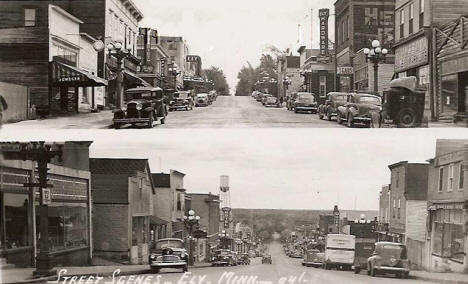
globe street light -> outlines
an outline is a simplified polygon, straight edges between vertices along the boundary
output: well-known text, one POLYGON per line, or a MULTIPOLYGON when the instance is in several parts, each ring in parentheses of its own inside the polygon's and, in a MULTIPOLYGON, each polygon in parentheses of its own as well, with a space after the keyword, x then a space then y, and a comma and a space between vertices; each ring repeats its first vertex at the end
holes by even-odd
POLYGON ((110 56, 114 56, 117 60, 117 67, 116 90, 116 105, 117 109, 121 109, 123 105, 123 84, 124 80, 123 75, 123 60, 131 55, 131 49, 130 47, 126 49, 122 49, 122 43, 118 42, 113 42, 115 43, 110 43, 106 46, 110 56))
POLYGON ((194 227, 198 227, 199 226, 200 216, 196 215, 194 210, 189 210, 188 215, 183 217, 183 221, 186 228, 189 234, 188 238, 189 242, 189 265, 193 266, 194 262, 193 251, 194 246, 193 243, 193 231, 194 227))
POLYGON ((385 62, 386 55, 388 54, 388 50, 386 48, 382 48, 380 42, 377 40, 373 40, 371 46, 372 44, 372 48, 364 48, 363 52, 366 56, 366 62, 370 61, 371 62, 373 63, 374 71, 374 93, 378 95, 378 73, 379 63, 384 62, 385 62))

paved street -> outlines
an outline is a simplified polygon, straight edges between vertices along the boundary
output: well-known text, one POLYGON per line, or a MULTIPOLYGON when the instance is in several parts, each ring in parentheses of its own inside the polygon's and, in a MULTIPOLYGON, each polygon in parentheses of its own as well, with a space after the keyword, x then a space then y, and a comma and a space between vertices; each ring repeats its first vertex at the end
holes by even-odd
MULTIPOLYGON (((272 243, 269 250, 273 260, 273 265, 261 264, 261 258, 254 259, 251 265, 246 266, 224 267, 215 267, 192 269, 189 274, 183 274, 177 271, 163 271, 157 275, 148 274, 147 277, 152 277, 152 283, 156 283, 157 276, 160 276, 159 283, 199 284, 222 283, 230 284, 281 283, 295 284, 304 283, 337 284, 345 283, 349 284, 356 283, 394 283, 426 283, 420 280, 410 279, 404 280, 395 278, 391 276, 385 277, 373 278, 364 273, 356 276, 353 272, 345 271, 326 270, 315 268, 306 268, 301 265, 301 259, 288 258, 283 252, 280 243, 272 243), (239 277, 243 277, 244 281, 239 277)), ((122 279, 114 279, 118 284, 117 280, 129 280, 131 276, 122 276, 122 279)), ((133 277, 142 277, 140 274, 133 277)), ((109 278, 104 281, 113 281, 109 278)))

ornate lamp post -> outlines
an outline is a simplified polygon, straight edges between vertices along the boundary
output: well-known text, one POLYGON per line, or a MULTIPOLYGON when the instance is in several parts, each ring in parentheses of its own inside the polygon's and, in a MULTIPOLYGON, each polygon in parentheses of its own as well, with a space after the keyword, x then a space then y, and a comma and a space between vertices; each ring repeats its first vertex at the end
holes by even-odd
POLYGON ((180 73, 180 72, 176 63, 174 62, 176 61, 172 61, 170 65, 168 70, 170 74, 173 78, 173 88, 175 92, 177 89, 177 77, 180 73))
POLYGON ((372 40, 372 48, 366 48, 364 49, 364 53, 366 56, 366 62, 370 61, 371 62, 373 63, 374 71, 374 90, 375 94, 378 94, 378 73, 379 63, 384 62, 385 62, 386 55, 388 54, 388 50, 386 48, 382 48, 379 41, 378 40, 374 40, 373 42, 372 40))
POLYGON ((116 86, 116 108, 120 109, 123 105, 123 81, 124 83, 123 72, 124 69, 123 64, 123 60, 128 57, 131 53, 131 48, 123 49, 122 43, 118 42, 110 43, 106 46, 110 56, 114 56, 117 60, 117 76, 116 81, 117 79, 116 86))
POLYGON ((194 227, 198 227, 200 218, 200 216, 196 215, 195 217, 195 211, 193 210, 189 210, 188 215, 183 217, 184 224, 189 234, 188 238, 189 242, 189 262, 188 264, 192 266, 194 264, 194 260, 193 256, 194 252, 193 247, 194 249, 193 240, 193 231, 194 227))
POLYGON ((225 230, 221 230, 223 231, 218 235, 220 235, 221 243, 223 249, 231 249, 228 246, 227 240, 228 242, 229 235, 225 230))

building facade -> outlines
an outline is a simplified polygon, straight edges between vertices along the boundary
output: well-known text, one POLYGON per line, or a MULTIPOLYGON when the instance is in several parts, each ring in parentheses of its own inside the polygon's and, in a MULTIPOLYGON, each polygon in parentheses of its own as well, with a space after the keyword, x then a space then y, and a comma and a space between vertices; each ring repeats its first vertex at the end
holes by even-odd
MULTIPOLYGON (((366 61, 366 56, 363 51, 363 48, 356 53, 354 60, 354 68, 353 66, 354 73, 354 90, 358 91, 367 92, 374 92, 374 88, 375 84, 374 79, 374 71, 375 73, 374 65, 371 61, 366 61)), ((385 62, 378 64, 378 83, 377 91, 378 89, 378 94, 382 95, 384 90, 388 89, 392 78, 394 74, 394 55, 391 54, 385 57, 385 62)))
POLYGON ((395 0, 372 1, 366 0, 339 0, 334 3, 335 11, 335 54, 337 76, 336 91, 348 91, 353 90, 354 86, 354 58, 356 53, 360 50, 371 46, 372 41, 376 39, 380 41, 381 45, 386 48, 390 48, 393 44, 394 40, 394 22, 395 0))
POLYGON ((277 61, 278 75, 278 96, 282 101, 286 101, 286 97, 288 97, 293 93, 302 91, 301 68, 300 56, 294 56, 283 54, 280 58, 279 56, 277 61))
POLYGON ((149 166, 147 159, 106 159, 92 158, 90 162, 91 174, 93 182, 92 188, 93 204, 93 240, 95 254, 101 257, 118 261, 127 261, 133 264, 140 264, 147 263, 149 250, 150 236, 149 225, 152 214, 154 189, 149 166))
POLYGON ((167 59, 166 64, 171 77, 171 88, 174 90, 182 90, 184 87, 184 76, 186 75, 187 65, 187 57, 189 54, 189 49, 186 43, 182 37, 160 36, 159 41, 160 46, 166 51, 169 57, 167 59))
POLYGON ((468 241, 467 233, 468 216, 467 212, 468 206, 468 187, 467 183, 468 173, 468 140, 438 140, 436 144, 436 150, 435 157, 430 160, 428 202, 429 223, 427 229, 429 248, 430 252, 428 261, 430 270, 439 271, 468 272, 468 251, 467 247, 468 241))
POLYGON ((173 197, 173 193, 171 187, 171 181, 170 174, 160 173, 153 173, 152 176, 153 182, 155 189, 156 194, 153 197, 153 210, 154 208, 151 225, 153 232, 153 240, 172 237, 172 217, 173 197))
MULTIPOLYGON (((48 166, 49 170, 48 175, 49 181, 53 186, 51 190, 51 203, 48 207, 49 221, 49 248, 54 264, 61 266, 75 266, 90 265, 93 254, 91 220, 91 175, 89 169, 89 147, 91 142, 66 142, 63 146, 63 161, 59 162, 55 158, 48 166), (75 157, 79 162, 74 162, 75 157)), ((5 259, 8 264, 12 264, 18 267, 34 267, 36 259, 40 249, 39 196, 36 188, 24 187, 24 183, 36 182, 37 173, 35 164, 29 161, 16 161, 3 161, 0 167, 0 207, 2 213, 0 217, 0 258, 5 259)))

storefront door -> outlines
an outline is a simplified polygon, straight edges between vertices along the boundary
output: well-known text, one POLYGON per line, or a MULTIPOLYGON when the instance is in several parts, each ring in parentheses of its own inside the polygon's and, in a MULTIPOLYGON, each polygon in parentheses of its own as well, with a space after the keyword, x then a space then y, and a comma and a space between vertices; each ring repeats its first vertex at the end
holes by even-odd
POLYGON ((441 77, 441 116, 454 116, 458 111, 458 77, 455 73, 455 75, 449 75, 441 77))
POLYGON ((463 72, 458 74, 459 78, 458 79, 458 112, 461 113, 466 113, 467 102, 468 82, 468 72, 463 72))
POLYGON ((78 108, 78 95, 77 88, 73 87, 61 87, 60 90, 60 110, 63 112, 77 112, 78 108))

